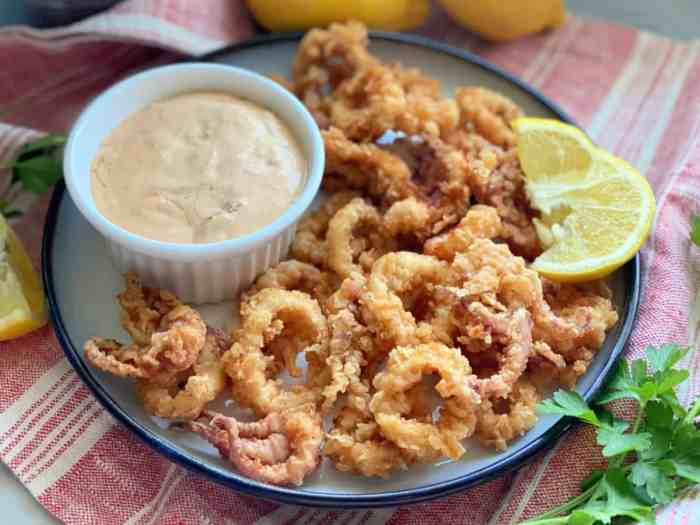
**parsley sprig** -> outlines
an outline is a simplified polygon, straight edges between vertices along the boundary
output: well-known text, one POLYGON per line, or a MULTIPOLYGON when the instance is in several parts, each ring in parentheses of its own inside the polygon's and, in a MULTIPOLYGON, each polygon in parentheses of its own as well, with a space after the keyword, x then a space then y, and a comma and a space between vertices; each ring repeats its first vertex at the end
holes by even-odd
POLYGON ((0 213, 8 218, 22 214, 19 210, 13 207, 13 202, 19 192, 24 191, 37 194, 45 193, 63 176, 62 163, 63 148, 68 137, 58 134, 49 134, 37 140, 28 143, 21 147, 13 160, 5 164, 0 165, 0 169, 12 169, 11 181, 6 190, 0 196, 0 213))
POLYGON ((538 408, 541 413, 569 416, 595 427, 597 443, 602 447, 602 455, 608 459, 607 469, 595 471, 581 483, 582 493, 562 505, 524 522, 520 525, 591 525, 623 522, 654 523, 654 507, 672 500, 679 492, 692 485, 700 482, 700 430, 695 420, 700 412, 700 398, 687 411, 678 399, 675 389, 688 378, 689 372, 675 367, 690 349, 673 344, 667 344, 659 347, 648 347, 645 352, 647 359, 638 359, 630 363, 621 361, 604 392, 596 398, 591 407, 577 392, 558 390, 551 399, 543 401, 538 408), (619 418, 606 408, 609 403, 621 399, 631 400, 637 404, 636 417, 630 422, 619 418))

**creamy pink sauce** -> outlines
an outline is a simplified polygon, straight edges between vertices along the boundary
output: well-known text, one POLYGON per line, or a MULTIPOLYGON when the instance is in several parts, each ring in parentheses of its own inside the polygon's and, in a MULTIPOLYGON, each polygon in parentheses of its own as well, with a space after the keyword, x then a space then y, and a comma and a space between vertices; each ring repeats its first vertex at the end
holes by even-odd
POLYGON ((131 232, 150 239, 180 243, 204 243, 222 241, 253 232, 272 222, 287 209, 298 194, 306 177, 307 163, 298 144, 285 124, 275 115, 262 107, 228 94, 215 92, 194 92, 155 102, 127 117, 102 143, 91 166, 91 189, 96 206, 109 220, 131 232))

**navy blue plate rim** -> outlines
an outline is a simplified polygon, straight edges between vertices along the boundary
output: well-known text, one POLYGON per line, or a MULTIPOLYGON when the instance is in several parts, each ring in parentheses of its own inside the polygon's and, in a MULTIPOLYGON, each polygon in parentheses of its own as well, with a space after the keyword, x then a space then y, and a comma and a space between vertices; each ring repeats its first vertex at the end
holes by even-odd
MULTIPOLYGON (((42 247, 42 277, 47 297, 49 312, 57 338, 67 358, 80 377, 107 411, 153 449, 178 464, 223 485, 245 494, 282 503, 323 508, 375 508, 418 503, 456 493, 485 482, 523 465, 546 447, 551 446, 575 423, 570 419, 564 417, 526 446, 476 471, 448 481, 433 483, 412 489, 364 494, 351 493, 343 494, 271 486, 211 468, 196 458, 173 447, 168 440, 143 427, 124 410, 100 384, 93 372, 82 361, 80 348, 73 344, 62 317, 54 284, 55 277, 52 263, 57 220, 63 199, 68 198, 64 182, 60 181, 55 188, 46 217, 42 247)), ((422 47, 461 59, 504 78, 534 98, 564 121, 572 122, 559 106, 519 79, 485 60, 466 51, 416 35, 381 32, 370 32, 371 38, 422 47)), ((582 395, 588 402, 599 391, 623 350, 632 330, 639 304, 641 283, 640 259, 638 255, 621 268, 628 286, 626 292, 619 336, 602 371, 582 395)), ((262 35, 194 59, 201 61, 214 61, 218 58, 241 50, 278 43, 299 41, 303 33, 262 35)))

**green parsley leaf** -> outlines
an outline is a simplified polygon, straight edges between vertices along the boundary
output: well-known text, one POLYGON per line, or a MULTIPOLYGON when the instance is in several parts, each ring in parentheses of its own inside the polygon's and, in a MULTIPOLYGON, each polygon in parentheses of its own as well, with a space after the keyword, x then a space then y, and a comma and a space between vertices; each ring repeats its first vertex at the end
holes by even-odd
POLYGON ((669 370, 679 362, 689 351, 689 347, 684 347, 674 344, 665 344, 657 348, 649 346, 645 349, 647 360, 653 373, 669 370))
POLYGON ((672 441, 672 448, 677 455, 687 454, 700 453, 700 433, 692 422, 686 422, 678 425, 675 430, 672 441))
POLYGON ((673 410, 674 416, 679 417, 684 417, 686 413, 685 409, 678 400, 675 392, 671 391, 659 395, 659 399, 669 407, 673 410))
POLYGON ((691 456, 682 456, 669 460, 674 469, 676 474, 681 477, 687 479, 696 483, 700 483, 700 455, 695 455, 691 456))
POLYGON ((670 430, 672 426, 674 414, 672 408, 667 404, 660 401, 650 401, 645 408, 645 423, 647 428, 660 429, 666 429, 670 430))
MULTIPOLYGON (((22 146, 14 160, 0 167, 12 169, 11 185, 18 184, 26 191, 37 193, 44 193, 63 176, 62 163, 63 146, 67 139, 64 135, 50 134, 22 146)), ((20 213, 13 210, 9 210, 8 205, 0 207, 0 212, 7 216, 20 213)))
MULTIPOLYGON (((594 413, 576 392, 557 391, 551 399, 538 405, 540 412, 566 415, 578 418, 596 427, 596 441, 602 448, 602 455, 609 458, 607 470, 594 470, 581 484, 582 494, 524 523, 528 525, 600 525, 630 523, 654 524, 654 506, 669 502, 682 490, 694 484, 700 484, 700 425, 695 423, 700 414, 700 396, 688 410, 679 401, 675 388, 689 378, 688 370, 675 368, 688 351, 688 347, 672 344, 646 348, 646 359, 637 359, 631 363, 619 362, 606 390, 594 400, 599 406, 621 398, 637 400, 637 412, 633 423, 616 418, 601 406, 594 413)), ((700 218, 697 217, 699 234, 700 239, 700 218)))
POLYGON ((597 426, 600 424, 594 411, 590 409, 584 399, 577 392, 558 389, 553 395, 552 398, 544 401, 538 404, 538 412, 542 414, 552 414, 569 416, 578 418, 592 425, 597 426))
POLYGON ((580 509, 574 511, 569 519, 568 524, 589 525, 599 522, 610 524, 615 517, 627 517, 639 521, 647 520, 653 509, 638 497, 631 482, 627 480, 623 471, 618 468, 610 468, 600 483, 600 488, 592 500, 580 509))
POLYGON ((28 191, 35 193, 44 193, 61 178, 63 173, 61 164, 49 157, 43 156, 39 156, 28 160, 16 163, 14 167, 14 172, 22 186, 28 191))
POLYGON ((641 386, 645 381, 647 377, 647 362, 643 359, 637 359, 632 362, 630 368, 631 379, 634 386, 641 386))
POLYGON ((690 237, 693 242, 698 246, 700 246, 700 216, 691 213, 690 223, 691 221, 691 228, 690 237))
POLYGON ((30 153, 45 150, 52 150, 64 146, 67 141, 67 136, 60 134, 48 134, 43 137, 34 141, 29 142, 22 146, 18 152, 17 157, 19 158, 30 153))
POLYGON ((649 496, 653 499, 654 503, 666 503, 672 499, 675 486, 675 482, 668 476, 657 466, 652 463, 642 462, 638 462, 632 465, 630 476, 630 481, 640 487, 645 487, 649 496))
POLYGON ((632 369, 625 360, 620 360, 614 374, 609 383, 606 391, 597 397, 596 402, 599 404, 604 404, 617 399, 625 398, 640 399, 637 379, 642 373, 646 377, 646 366, 642 372, 641 366, 633 363, 632 369))
POLYGON ((645 406, 644 422, 643 429, 651 434, 651 442, 649 448, 640 452, 640 457, 645 460, 657 460, 662 458, 670 451, 673 434, 673 423, 674 413, 672 407, 661 401, 651 401, 645 406))
POLYGON ((643 451, 647 449, 651 446, 651 436, 648 432, 630 433, 625 432, 630 425, 622 420, 614 419, 611 424, 606 424, 599 429, 597 435, 596 440, 599 445, 603 446, 602 454, 606 457, 610 457, 615 456, 633 451, 643 451))
POLYGON ((22 214, 19 210, 11 209, 10 207, 10 203, 0 198, 0 214, 8 218, 19 216, 22 214))
POLYGON ((585 491, 587 490, 597 483, 604 477, 605 471, 598 469, 594 469, 589 476, 586 477, 581 483, 581 490, 585 491))
POLYGON ((674 388, 686 380, 689 376, 688 370, 681 370, 671 369, 655 374, 659 377, 656 380, 656 396, 669 392, 673 392, 674 388))

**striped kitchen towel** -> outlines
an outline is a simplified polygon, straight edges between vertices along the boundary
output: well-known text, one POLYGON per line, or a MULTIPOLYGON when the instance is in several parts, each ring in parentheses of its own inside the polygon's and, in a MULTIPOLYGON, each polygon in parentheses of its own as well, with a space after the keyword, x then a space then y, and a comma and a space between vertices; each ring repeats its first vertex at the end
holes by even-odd
MULTIPOLYGON (((577 427, 529 466, 466 492, 422 505, 370 511, 324 511, 286 506, 242 496, 176 466, 137 440, 102 410, 64 358, 50 326, 21 339, 0 344, 0 457, 43 506, 67 524, 180 523, 235 524, 242 523, 374 524, 514 524, 576 494, 580 480, 602 461, 590 431, 577 427)), ((688 242, 688 213, 700 211, 700 61, 697 42, 680 43, 626 27, 572 17, 559 30, 495 46, 480 41, 437 12, 421 30, 423 34, 476 53, 521 77, 560 104, 598 143, 630 161, 646 174, 657 192, 658 208, 653 234, 642 252, 644 297, 625 358, 638 357, 645 345, 672 341, 698 348, 700 252, 688 242)), ((0 160, 6 158, 38 131, 65 131, 85 101, 129 71, 173 60, 180 53, 201 53, 252 35, 255 30, 240 0, 127 0, 103 14, 60 30, 38 31, 20 27, 0 29, 0 160)), ((15 225, 37 258, 46 200, 19 195, 18 204, 27 212, 15 225)), ((659 523, 695 523, 700 513, 700 493, 692 492, 660 512, 659 523)), ((700 351, 685 358, 692 376, 681 396, 687 401, 700 390, 700 351)), ((1 173, 0 193, 7 187, 8 173, 1 173)))

